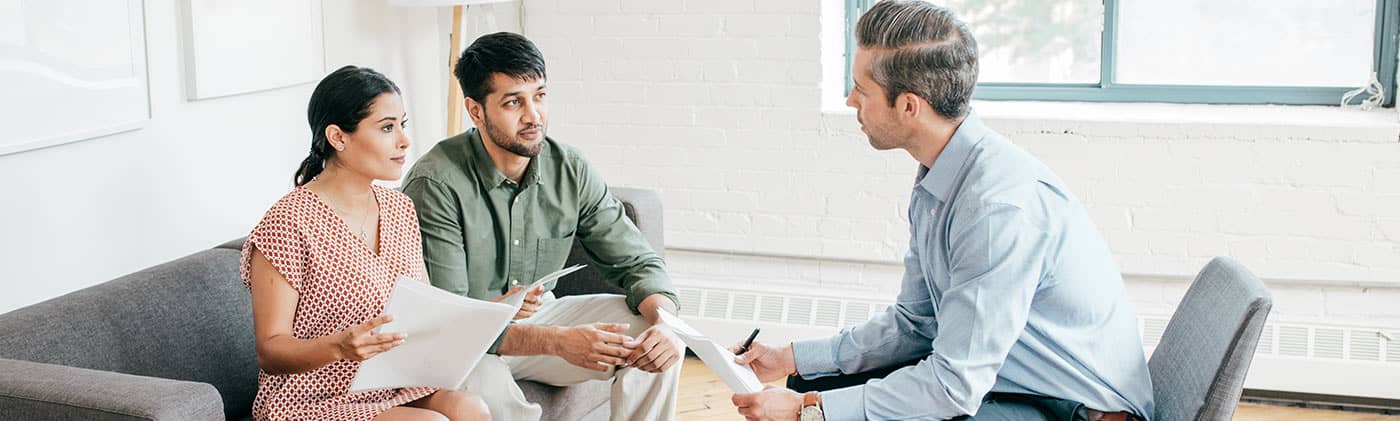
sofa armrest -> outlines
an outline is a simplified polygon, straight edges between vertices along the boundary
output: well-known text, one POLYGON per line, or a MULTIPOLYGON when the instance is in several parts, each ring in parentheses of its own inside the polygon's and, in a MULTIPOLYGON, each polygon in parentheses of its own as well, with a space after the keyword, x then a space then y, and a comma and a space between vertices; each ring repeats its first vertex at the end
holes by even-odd
POLYGON ((0 358, 0 395, 0 412, 8 419, 51 420, 224 420, 221 396, 211 384, 142 376, 105 371, 0 358))

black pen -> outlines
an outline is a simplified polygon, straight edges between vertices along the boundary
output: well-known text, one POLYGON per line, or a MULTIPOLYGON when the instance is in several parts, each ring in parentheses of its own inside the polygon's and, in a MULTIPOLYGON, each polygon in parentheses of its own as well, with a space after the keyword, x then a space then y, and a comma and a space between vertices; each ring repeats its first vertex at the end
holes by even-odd
POLYGON ((739 349, 736 355, 741 355, 748 351, 756 337, 759 332, 759 328, 755 328, 747 339, 744 343, 739 349))

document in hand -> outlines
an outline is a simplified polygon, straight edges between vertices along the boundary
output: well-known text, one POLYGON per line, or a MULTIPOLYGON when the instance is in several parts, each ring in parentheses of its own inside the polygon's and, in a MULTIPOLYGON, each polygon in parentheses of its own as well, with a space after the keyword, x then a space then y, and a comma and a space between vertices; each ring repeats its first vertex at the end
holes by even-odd
POLYGON ((716 343, 677 317, 665 311, 660 311, 659 314, 663 323, 672 327, 683 342, 717 375, 736 393, 755 393, 763 390, 764 386, 749 367, 734 363, 735 355, 726 348, 716 343))
POLYGON ((588 265, 576 265, 559 270, 544 276, 527 287, 522 289, 500 302, 517 308, 521 307, 527 292, 533 289, 541 286, 549 282, 554 281, 587 266, 588 265))
POLYGON ((408 334, 402 345, 363 361, 350 386, 350 393, 376 389, 419 386, 452 389, 459 387, 516 312, 519 306, 466 298, 436 288, 424 282, 405 277, 399 277, 384 311, 395 318, 379 328, 379 332, 408 334))

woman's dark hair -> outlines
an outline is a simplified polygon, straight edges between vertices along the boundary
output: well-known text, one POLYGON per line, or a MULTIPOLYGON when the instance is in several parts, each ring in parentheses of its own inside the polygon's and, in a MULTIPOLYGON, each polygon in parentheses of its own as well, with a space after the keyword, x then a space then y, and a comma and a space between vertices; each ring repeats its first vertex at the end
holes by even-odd
POLYGON ((521 35, 507 32, 498 32, 480 37, 463 51, 454 68, 454 73, 465 96, 481 103, 485 103, 485 97, 491 93, 490 78, 492 73, 501 73, 521 81, 531 81, 545 78, 546 74, 544 56, 531 41, 521 35))
POLYGON ((383 93, 401 94, 397 85, 382 74, 370 68, 347 65, 331 73, 320 81, 313 92, 308 107, 307 116, 312 135, 310 153, 302 162, 294 175, 294 185, 301 186, 312 180, 324 170, 325 162, 334 155, 335 151, 326 137, 326 128, 334 124, 347 133, 353 133, 360 121, 367 117, 376 98, 383 93))

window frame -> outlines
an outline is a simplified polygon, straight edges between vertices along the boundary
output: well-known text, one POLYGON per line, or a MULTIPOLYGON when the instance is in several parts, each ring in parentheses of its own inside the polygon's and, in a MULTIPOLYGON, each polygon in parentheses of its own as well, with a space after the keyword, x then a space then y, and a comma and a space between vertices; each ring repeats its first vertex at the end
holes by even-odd
MULTIPOLYGON (((995 100, 1079 101, 1094 102, 1151 102, 1209 104, 1338 105, 1344 93, 1356 88, 1285 86, 1177 85, 1165 84, 1129 84, 1116 82, 1116 45, 1119 22, 1118 5, 1121 0, 1103 0, 1105 18, 1101 41, 1100 83, 1083 84, 979 82, 974 92, 973 99, 995 100)), ((1376 0, 1375 40, 1372 64, 1385 91, 1384 107, 1394 107, 1396 96, 1397 40, 1400 36, 1400 0, 1376 0)), ((851 89, 852 77, 850 69, 855 49, 854 30, 859 17, 877 0, 846 0, 846 91, 851 89)))

